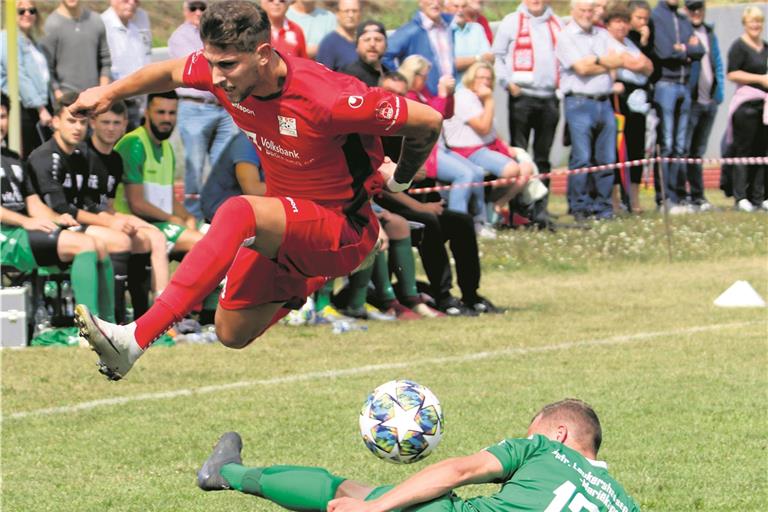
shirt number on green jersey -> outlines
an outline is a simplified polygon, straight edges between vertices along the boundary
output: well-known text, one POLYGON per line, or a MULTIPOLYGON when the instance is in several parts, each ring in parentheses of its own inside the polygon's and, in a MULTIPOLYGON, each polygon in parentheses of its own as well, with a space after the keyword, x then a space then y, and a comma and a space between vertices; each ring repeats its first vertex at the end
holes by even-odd
POLYGON ((587 499, 583 494, 579 493, 573 494, 576 489, 576 485, 570 481, 566 481, 557 488, 553 493, 555 497, 548 505, 544 512, 559 512, 565 510, 566 504, 568 510, 572 512, 579 512, 583 510, 590 512, 599 512, 598 507, 587 499))

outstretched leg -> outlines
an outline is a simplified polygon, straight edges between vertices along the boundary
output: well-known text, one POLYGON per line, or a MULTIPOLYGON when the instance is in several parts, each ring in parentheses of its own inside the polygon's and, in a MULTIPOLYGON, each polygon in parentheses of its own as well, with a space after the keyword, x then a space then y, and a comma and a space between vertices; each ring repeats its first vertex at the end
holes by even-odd
POLYGON ((325 511, 329 500, 340 497, 352 497, 364 500, 374 488, 336 476, 321 467, 285 466, 249 467, 243 466, 241 458, 242 440, 237 433, 231 432, 223 435, 198 473, 198 486, 206 491, 231 489, 267 499, 287 509, 301 511, 325 511))
POLYGON ((207 296, 222 280, 241 246, 246 245, 269 258, 275 257, 285 232, 286 221, 284 209, 280 199, 250 196, 241 196, 229 199, 220 208, 206 236, 193 247, 177 270, 166 289, 151 308, 135 322, 124 326, 118 326, 96 319, 84 306, 77 306, 76 320, 80 333, 100 356, 100 371, 112 380, 120 380, 147 347, 207 296))

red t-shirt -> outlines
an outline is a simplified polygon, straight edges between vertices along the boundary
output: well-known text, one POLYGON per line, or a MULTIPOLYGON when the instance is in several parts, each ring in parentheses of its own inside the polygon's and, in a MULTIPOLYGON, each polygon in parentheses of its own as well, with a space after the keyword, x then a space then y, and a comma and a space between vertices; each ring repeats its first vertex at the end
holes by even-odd
POLYGON ((253 142, 259 154, 264 171, 268 195, 306 198, 325 204, 339 205, 349 201, 361 188, 365 179, 381 165, 384 156, 380 136, 395 134, 407 121, 407 104, 403 98, 379 88, 370 88, 354 77, 334 72, 312 60, 282 55, 288 71, 280 95, 260 99, 251 95, 239 104, 232 104, 221 89, 213 86, 210 67, 201 50, 188 56, 184 74, 184 85, 212 92, 232 117, 235 123, 253 142))
POLYGON ((303 31, 299 25, 285 18, 285 22, 281 28, 271 27, 271 46, 283 55, 292 55, 298 57, 308 58, 306 47, 305 37, 303 31))

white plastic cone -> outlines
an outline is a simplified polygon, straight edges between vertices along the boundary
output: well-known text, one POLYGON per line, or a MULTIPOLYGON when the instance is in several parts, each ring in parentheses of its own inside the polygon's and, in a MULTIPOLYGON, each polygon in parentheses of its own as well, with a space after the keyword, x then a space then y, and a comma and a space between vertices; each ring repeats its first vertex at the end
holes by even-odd
POLYGON ((721 307, 766 307, 766 302, 754 289, 747 281, 739 280, 732 285, 714 301, 715 305, 721 307))

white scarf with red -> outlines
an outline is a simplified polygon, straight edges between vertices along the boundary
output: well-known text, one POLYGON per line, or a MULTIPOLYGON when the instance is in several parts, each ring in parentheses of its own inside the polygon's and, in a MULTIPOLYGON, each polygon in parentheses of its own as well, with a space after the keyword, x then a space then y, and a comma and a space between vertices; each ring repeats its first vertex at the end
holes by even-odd
MULTIPOLYGON (((519 13, 519 18, 518 33, 513 47, 510 53, 510 61, 512 68, 512 81, 518 85, 532 85, 534 81, 535 52, 533 46, 533 39, 530 32, 530 18, 529 14, 521 10, 519 13)), ((553 52, 556 45, 558 35, 561 29, 560 25, 554 16, 549 16, 546 22, 551 38, 553 52)), ((559 83, 559 67, 555 58, 555 69, 556 83, 559 83)))

